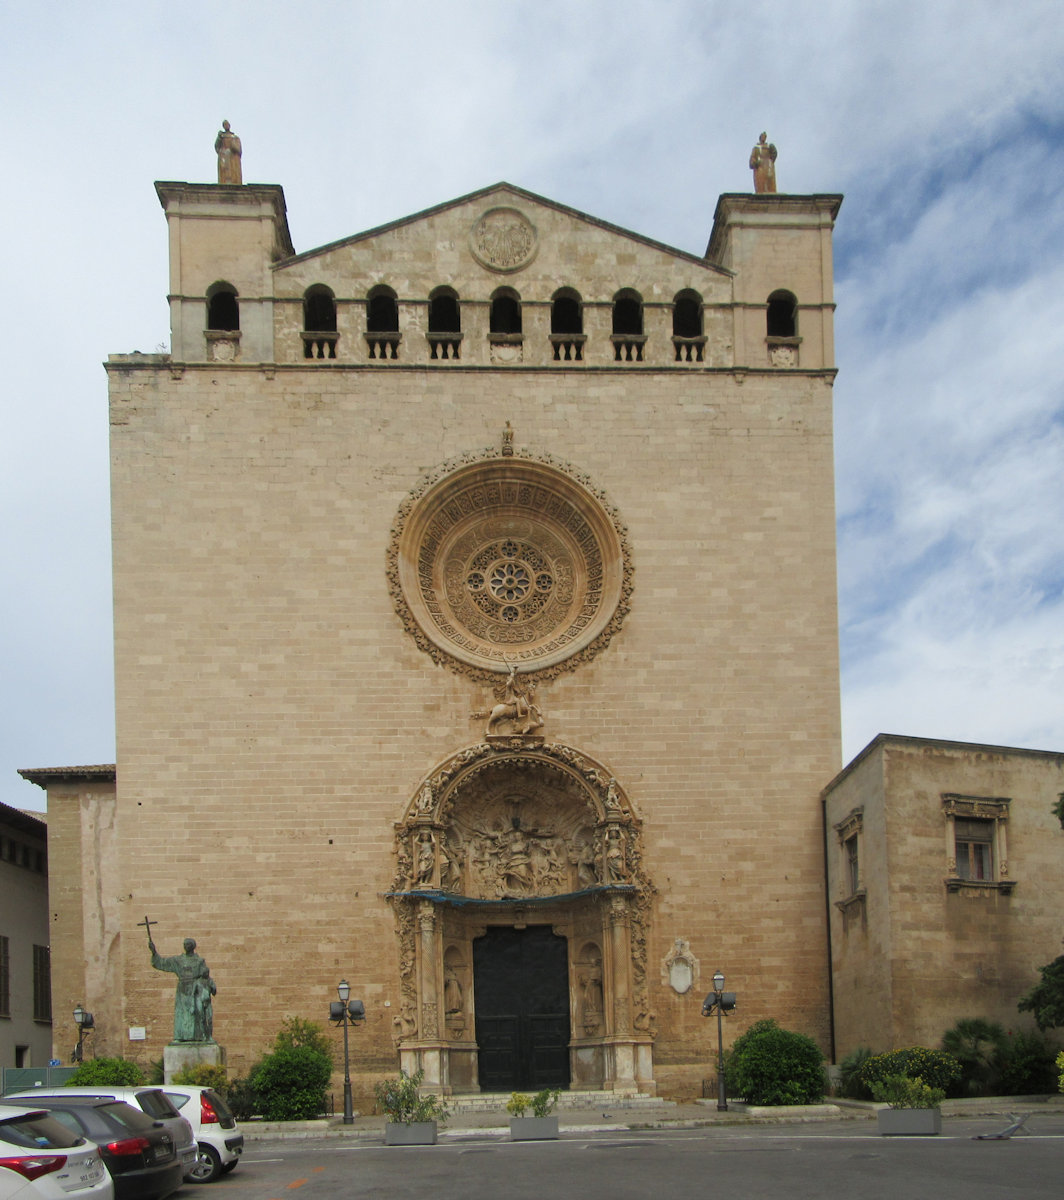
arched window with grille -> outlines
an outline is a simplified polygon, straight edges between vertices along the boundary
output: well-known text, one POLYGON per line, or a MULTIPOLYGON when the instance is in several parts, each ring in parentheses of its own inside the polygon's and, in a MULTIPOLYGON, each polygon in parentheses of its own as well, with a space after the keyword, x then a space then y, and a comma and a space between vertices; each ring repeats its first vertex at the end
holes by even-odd
POLYGON ((365 335, 371 359, 392 360, 398 359, 400 341, 398 299, 394 289, 382 284, 371 289, 367 297, 366 308, 367 314, 365 335))
POLYGON ((583 360, 583 350, 585 339, 583 324, 582 301, 579 293, 568 286, 557 290, 552 297, 550 338, 553 350, 553 360, 567 362, 583 360))
POLYGON ((462 336, 459 299, 457 293, 450 287, 438 287, 429 296, 428 334, 431 350, 431 358, 435 360, 458 359, 462 336))
POLYGON ((337 343, 337 314, 335 296, 330 288, 321 284, 309 287, 304 295, 303 310, 303 337, 304 357, 310 359, 335 359, 337 343))
POLYGON ((612 319, 612 337, 615 361, 624 362, 643 361, 643 349, 646 339, 643 330, 643 310, 642 299, 638 292, 626 288, 618 292, 613 298, 612 319))
POLYGON ((702 362, 704 358, 705 335, 704 337, 702 297, 692 289, 684 289, 676 295, 673 302, 672 321, 672 333, 676 362, 702 362))

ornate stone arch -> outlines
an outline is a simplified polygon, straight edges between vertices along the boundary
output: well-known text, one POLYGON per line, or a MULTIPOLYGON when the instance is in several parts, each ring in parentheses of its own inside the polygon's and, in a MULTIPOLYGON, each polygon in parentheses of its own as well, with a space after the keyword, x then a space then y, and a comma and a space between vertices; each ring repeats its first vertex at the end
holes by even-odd
POLYGON ((396 875, 390 897, 396 912, 401 998, 395 1033, 404 1065, 425 1067, 428 1081, 460 1089, 476 1086, 475 1003, 468 985, 473 940, 490 924, 549 924, 569 939, 573 1078, 584 1085, 645 1087, 652 1083, 650 1052, 653 1018, 648 1006, 647 942, 652 886, 644 871, 641 823, 623 787, 602 763, 567 745, 520 738, 494 738, 462 749, 441 762, 418 783, 395 826, 396 875))

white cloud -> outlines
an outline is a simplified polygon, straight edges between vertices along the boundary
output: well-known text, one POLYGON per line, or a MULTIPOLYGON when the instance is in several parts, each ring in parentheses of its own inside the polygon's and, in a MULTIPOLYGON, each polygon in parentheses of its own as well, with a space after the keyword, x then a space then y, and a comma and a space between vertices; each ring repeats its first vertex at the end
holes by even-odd
POLYGON ((11 7, 0 20, 0 101, 7 116, 0 149, 10 182, 0 197, 8 286, 0 295, 0 337, 5 364, 1 542, 12 584, 0 598, 6 707, 0 734, 0 798, 26 805, 42 795, 14 777, 15 767, 106 760, 112 755, 105 380, 98 364, 108 352, 153 348, 167 337, 165 221, 150 188, 153 179, 210 179, 214 131, 226 116, 244 140, 246 178, 284 183, 296 247, 303 250, 504 178, 687 250, 704 249, 717 193, 749 189, 748 149, 762 128, 780 148, 780 185, 792 191, 847 191, 838 229, 838 480, 847 752, 881 731, 1060 746, 1062 536, 1060 343, 1064 196, 1058 185, 1064 111, 1059 83, 1064 33, 1056 2, 1028 3, 804 0, 790 4, 631 0, 507 5, 484 0, 380 4, 264 1, 253 6, 112 1, 99 7, 11 7))

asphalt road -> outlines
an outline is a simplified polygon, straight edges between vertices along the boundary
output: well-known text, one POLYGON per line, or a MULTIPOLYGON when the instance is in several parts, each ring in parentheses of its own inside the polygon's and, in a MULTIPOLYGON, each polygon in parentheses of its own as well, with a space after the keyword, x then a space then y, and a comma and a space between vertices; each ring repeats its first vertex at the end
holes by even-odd
POLYGON ((992 1132, 1002 1126, 996 1118, 951 1121, 938 1138, 880 1138, 871 1123, 777 1127, 668 1130, 622 1133, 565 1134, 554 1142, 512 1143, 499 1137, 474 1136, 425 1148, 385 1148, 375 1141, 339 1142, 334 1139, 277 1140, 251 1143, 238 1170, 203 1189, 183 1188, 181 1200, 338 1200, 352 1197, 391 1200, 547 1200, 572 1197, 581 1200, 710 1200, 807 1200, 993 1200, 1016 1197, 1025 1200, 1060 1200, 1064 1195, 1064 1119, 1032 1121, 1032 1135, 1004 1141, 973 1141, 973 1134, 992 1132))

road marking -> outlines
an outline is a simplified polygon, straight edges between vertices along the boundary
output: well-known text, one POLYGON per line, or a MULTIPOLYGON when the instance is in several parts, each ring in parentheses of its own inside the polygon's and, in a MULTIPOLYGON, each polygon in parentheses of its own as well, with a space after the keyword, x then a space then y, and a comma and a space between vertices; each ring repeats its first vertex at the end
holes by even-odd
POLYGON ((309 1181, 305 1178, 301 1178, 291 1182, 287 1186, 289 1190, 297 1189, 305 1185, 309 1181))

